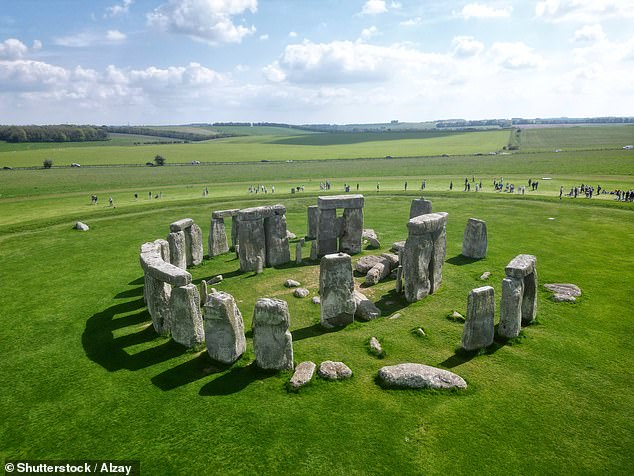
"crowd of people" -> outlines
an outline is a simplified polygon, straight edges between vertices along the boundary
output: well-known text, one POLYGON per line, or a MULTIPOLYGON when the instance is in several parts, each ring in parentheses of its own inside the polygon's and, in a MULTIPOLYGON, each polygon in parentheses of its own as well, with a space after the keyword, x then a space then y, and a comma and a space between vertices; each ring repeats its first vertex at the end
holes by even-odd
MULTIPOLYGON (((269 193, 269 189, 266 185, 260 184, 259 185, 255 185, 249 186, 248 191, 251 195, 253 193, 255 194, 262 193, 266 194, 269 193)), ((270 193, 275 193, 275 187, 276 186, 272 185, 270 191, 270 193)))

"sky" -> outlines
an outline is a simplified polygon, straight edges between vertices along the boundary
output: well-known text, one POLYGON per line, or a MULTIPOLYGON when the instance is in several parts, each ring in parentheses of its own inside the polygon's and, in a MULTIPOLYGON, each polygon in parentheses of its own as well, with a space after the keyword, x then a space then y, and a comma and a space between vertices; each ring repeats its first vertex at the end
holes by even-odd
POLYGON ((0 0, 0 124, 174 124, 212 122, 360 123, 454 119, 621 116, 634 116, 634 0, 428 0, 0 0))

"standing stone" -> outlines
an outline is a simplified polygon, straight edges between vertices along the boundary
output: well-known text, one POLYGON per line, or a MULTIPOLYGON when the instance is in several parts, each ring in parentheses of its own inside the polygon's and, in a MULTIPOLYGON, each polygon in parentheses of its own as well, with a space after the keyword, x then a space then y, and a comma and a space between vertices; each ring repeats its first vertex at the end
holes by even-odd
POLYGON ((240 268, 241 272, 256 271, 257 257, 259 256, 266 260, 266 241, 265 236, 264 221, 257 213, 256 209, 244 209, 239 212, 239 217, 240 223, 238 232, 239 240, 239 252, 240 268))
POLYGON ((152 323, 155 330, 160 336, 167 336, 170 332, 170 299, 172 286, 151 276, 148 272, 145 276, 145 287, 144 285, 148 311, 152 319, 152 323))
POLYGON ((208 288, 207 282, 203 279, 200 284, 200 290, 201 304, 203 307, 208 298, 209 293, 208 288))
POLYGON ((395 289, 396 293, 400 294, 403 290, 403 268, 400 264, 397 268, 397 275, 395 289))
POLYGON ((432 213, 432 202, 423 198, 419 198, 421 199, 416 199, 412 200, 410 208, 410 213, 409 217, 410 219, 420 215, 432 213))
POLYGON ((189 348, 201 343, 204 341, 204 334, 202 318, 200 310, 200 298, 197 286, 191 283, 187 285, 173 288, 170 301, 171 313, 171 332, 173 340, 189 348))
POLYGON ((473 289, 468 296, 467 314, 462 337, 462 346, 465 350, 469 351, 487 347, 493 343, 494 335, 494 318, 495 308, 494 289, 490 286, 485 286, 479 288, 473 289))
POLYGON ((320 267, 320 295, 321 299, 320 320, 322 327, 329 328, 344 326, 353 322, 356 308, 356 304, 353 296, 354 286, 351 259, 349 255, 342 253, 325 255, 321 260, 320 267))
POLYGON ((408 226, 409 233, 402 254, 402 260, 405 296, 408 302, 415 302, 435 292, 442 282, 442 267, 446 253, 446 231, 447 213, 441 212, 421 215, 410 219, 408 226))
POLYGON ((256 274, 262 274, 264 269, 264 267, 263 260, 261 256, 258 256, 256 259, 256 271, 255 269, 256 274))
POLYGON ((238 244, 238 231, 239 223, 237 214, 237 210, 236 214, 232 215, 231 230, 231 249, 235 249, 238 244))
POLYGON ((295 261, 297 265, 303 264, 302 263, 302 242, 301 240, 296 243, 295 256, 295 261))
POLYGON ((187 262, 195 266, 201 264, 203 259, 203 254, 202 231, 198 225, 195 222, 193 225, 185 230, 186 242, 190 243, 187 249, 187 262))
POLYGON ((310 259, 312 261, 314 261, 318 259, 317 244, 316 240, 311 242, 310 259))
POLYGON ((208 253, 210 257, 216 256, 225 253, 229 251, 224 220, 223 218, 212 218, 210 231, 208 238, 208 253))
POLYGON ((317 205, 307 207, 307 214, 308 228, 307 232, 306 239, 311 240, 316 239, 317 235, 317 230, 319 219, 319 209, 317 205))
POLYGON ((339 227, 336 213, 336 209, 329 209, 325 210, 319 210, 319 224, 317 232, 317 248, 318 256, 323 256, 327 254, 336 253, 338 249, 338 245, 339 227))
POLYGON ((523 327, 530 324, 535 320, 537 309, 537 287, 538 285, 536 263, 536 257, 532 255, 522 254, 517 256, 506 266, 505 271, 507 278, 522 280, 523 284, 523 290, 521 302, 521 323, 523 327))
POLYGON ((462 255, 466 257, 478 259, 486 257, 488 243, 487 238, 487 229, 486 222, 475 218, 469 218, 464 233, 462 248, 462 255))
POLYGON ((290 262, 290 252, 287 234, 287 226, 285 214, 286 208, 282 205, 275 205, 273 215, 264 219, 266 254, 265 256, 266 266, 270 267, 284 264, 290 262))
POLYGON ((290 322, 290 317, 286 301, 270 298, 261 298, 256 301, 252 322, 253 343, 257 366, 262 369, 279 370, 294 369, 293 357, 292 336, 289 330, 290 322))
POLYGON ((170 232, 167 237, 167 242, 169 243, 170 251, 170 263, 182 269, 187 269, 187 262, 186 243, 184 231, 170 232))
POLYGON ((508 277, 502 280, 502 294, 500 306, 500 320, 498 328, 498 334, 505 338, 513 338, 519 335, 521 328, 521 316, 522 298, 524 291, 523 279, 511 278, 508 277))
POLYGON ((339 243, 339 251, 349 254, 356 254, 362 251, 363 216, 363 208, 345 208, 343 214, 343 220, 340 231, 341 235, 339 243))
POLYGON ((210 295, 205 305, 204 327, 207 352, 212 359, 227 364, 233 363, 241 357, 246 349, 246 343, 243 318, 232 295, 224 292, 217 292, 210 295))

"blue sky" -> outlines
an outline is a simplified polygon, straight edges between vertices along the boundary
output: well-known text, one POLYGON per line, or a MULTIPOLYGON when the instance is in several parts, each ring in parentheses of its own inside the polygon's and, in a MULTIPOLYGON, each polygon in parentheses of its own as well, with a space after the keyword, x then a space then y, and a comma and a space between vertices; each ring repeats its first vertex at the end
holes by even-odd
POLYGON ((164 124, 224 121, 261 121, 303 123, 350 123, 429 120, 453 118, 479 119, 484 118, 634 115, 634 0, 497 0, 493 1, 321 0, 0 0, 0 123, 164 124))

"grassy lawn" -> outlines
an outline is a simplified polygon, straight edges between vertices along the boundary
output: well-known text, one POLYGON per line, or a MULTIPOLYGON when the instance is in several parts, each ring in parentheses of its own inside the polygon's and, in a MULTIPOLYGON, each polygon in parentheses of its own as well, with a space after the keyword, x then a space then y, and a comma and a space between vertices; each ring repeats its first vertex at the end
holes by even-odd
MULTIPOLYGON (((634 302, 627 281, 634 263, 630 248, 634 235, 632 209, 596 207, 593 203, 509 199, 495 195, 430 193, 435 210, 449 212, 447 255, 440 292, 411 306, 392 294, 393 281, 383 282, 368 291, 387 317, 398 311, 402 317, 355 324, 335 332, 320 331, 318 306, 293 297, 281 284, 288 276, 302 281, 314 296, 318 287, 318 265, 273 268, 258 276, 236 273, 239 265, 231 254, 208 260, 191 271, 196 282, 222 272, 228 278, 216 287, 235 295, 249 331, 255 298, 275 295, 289 301, 296 361, 344 360, 354 371, 352 380, 336 384, 317 380, 298 394, 288 394, 284 386, 291 373, 267 374, 254 370, 251 336, 246 356, 230 369, 213 364, 204 353, 190 353, 153 333, 142 299, 142 275, 137 256, 140 243, 166 235, 170 221, 190 215, 208 232, 211 210, 274 202, 273 197, 193 199, 161 203, 141 211, 118 209, 111 216, 86 214, 91 232, 74 232, 65 221, 4 237, 1 249, 0 337, 5 354, 1 368, 6 385, 0 391, 0 453, 4 457, 55 458, 138 458, 145 474, 192 474, 257 472, 265 474, 474 473, 506 474, 521 468, 521 473, 595 473, 626 474, 631 470, 634 406, 630 312, 634 302), (455 353, 463 327, 444 316, 454 310, 465 313, 468 290, 483 284, 477 277, 487 269, 499 300, 504 265, 519 252, 537 255, 540 282, 574 282, 585 292, 575 305, 552 303, 540 287, 538 324, 528 327, 515 345, 494 345, 488 353, 471 358, 455 353), (453 369, 470 383, 466 392, 448 393, 381 390, 373 380, 379 367, 408 360, 453 369), (465 221, 472 216, 487 220, 489 227, 489 254, 485 260, 466 263, 458 257, 465 221), (382 361, 370 356, 366 346, 370 336, 379 337, 388 355, 382 361), (420 325, 429 336, 421 339, 411 332, 420 325)), ((386 250, 392 241, 405 238, 409 203, 416 195, 367 195, 364 223, 378 231, 386 250)), ((286 197, 289 228, 300 235, 306 230, 306 206, 315 202, 315 197, 286 197)))
POLYGON ((522 151, 528 151, 554 150, 558 149, 565 150, 619 148, 634 142, 634 125, 622 125, 620 126, 585 126, 563 127, 523 128, 521 133, 520 144, 522 151))
MULTIPOLYGON (((602 150, 528 153, 475 157, 494 143, 507 144, 509 131, 455 134, 373 134, 362 137, 347 134, 255 135, 196 144, 151 146, 69 147, 54 162, 113 163, 152 159, 157 152, 174 162, 235 160, 244 163, 191 166, 62 168, 47 170, 0 170, 0 340, 4 352, 0 369, 0 457, 42 459, 140 459, 143 474, 510 474, 631 474, 634 446, 633 295, 630 288, 634 258, 634 204, 614 201, 613 196, 558 200, 558 189, 588 183, 610 189, 634 189, 634 152, 620 150, 620 136, 602 150), (319 327, 319 308, 309 300, 318 290, 319 267, 317 263, 291 264, 259 274, 241 273, 233 253, 207 260, 191 270, 195 283, 220 273, 226 279, 214 287, 234 295, 245 320, 247 354, 231 368, 212 362, 205 352, 193 353, 154 333, 142 298, 143 278, 138 256, 140 244, 166 236, 171 221, 190 216, 202 227, 205 244, 212 210, 278 203, 287 205, 288 228, 301 237, 306 233, 306 206, 316 203, 320 181, 331 180, 333 193, 341 193, 346 182, 366 196, 365 226, 376 230, 382 242, 384 252, 395 241, 405 239, 410 201, 418 196, 423 179, 435 211, 448 211, 447 253, 440 292, 412 305, 393 293, 393 279, 364 290, 383 312, 384 317, 328 333, 319 327), (511 343, 498 342, 479 356, 457 353, 463 326, 446 318, 454 309, 465 315, 469 290, 487 284, 494 286, 498 304, 505 265, 518 253, 536 254, 539 277, 538 320, 511 343), (355 373, 350 381, 331 383, 316 379, 296 395, 285 390, 291 372, 265 373, 255 370, 250 322, 256 298, 276 296, 289 301, 295 361, 343 360, 355 373), (385 391, 374 380, 380 366, 415 361, 452 370, 468 380, 468 390, 459 392, 385 391), (483 261, 460 259, 462 236, 468 217, 484 219, 488 223, 489 253, 483 261), (385 157, 387 149, 431 151, 445 147, 464 151, 457 156, 284 162, 292 158, 385 157), (554 303, 540 284, 571 281, 584 290, 576 304, 554 303), (492 192, 492 180, 500 177, 519 186, 539 179, 539 190, 522 195, 492 192), (310 298, 297 299, 282 285, 286 278, 295 278, 311 291, 310 298), (380 360, 368 353, 369 337, 380 339, 387 356, 380 360), (276 186, 276 195, 248 194, 248 186, 260 183, 276 186), (484 192, 463 193, 464 179, 483 181, 484 192), (77 219, 90 224, 87 234, 70 229, 77 219), (483 271, 493 272, 487 283, 478 280, 483 271), (304 193, 289 194, 295 185, 305 185, 304 193), (148 199, 148 193, 161 191, 163 199, 148 199), (89 205, 92 193, 99 195, 99 205, 89 205), (424 327, 425 339, 412 332, 424 327), (116 207, 106 206, 111 195, 116 207), (266 156, 277 162, 261 163, 266 156)), ((0 164, 24 161, 39 165, 50 149, 0 153, 0 164)))

